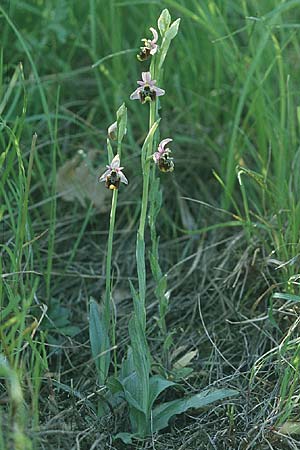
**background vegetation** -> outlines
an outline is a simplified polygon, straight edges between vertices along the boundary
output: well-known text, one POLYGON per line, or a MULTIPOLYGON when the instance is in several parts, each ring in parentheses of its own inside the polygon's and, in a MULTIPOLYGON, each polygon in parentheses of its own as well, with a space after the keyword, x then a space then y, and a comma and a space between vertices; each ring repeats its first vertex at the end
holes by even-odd
POLYGON ((299 418, 299 238, 300 222, 299 81, 300 55, 299 32, 300 7, 298 0, 187 0, 135 1, 3 0, 0 5, 1 52, 0 57, 0 253, 1 423, 0 448, 82 449, 124 448, 111 437, 128 423, 126 413, 121 407, 99 421, 94 408, 104 389, 97 385, 88 336, 88 297, 101 298, 105 281, 104 266, 109 215, 109 196, 96 181, 106 163, 106 129, 114 120, 115 111, 124 100, 128 108, 129 125, 122 158, 131 185, 120 190, 114 247, 115 299, 118 318, 118 359, 124 355, 128 342, 127 323, 133 307, 127 279, 134 280, 134 245, 140 204, 141 180, 138 168, 140 145, 145 137, 146 109, 128 99, 144 66, 136 60, 137 49, 164 7, 169 9, 173 18, 182 17, 180 32, 168 56, 164 75, 163 134, 174 138, 175 173, 161 176, 164 203, 158 219, 161 266, 167 274, 171 308, 166 321, 174 341, 166 357, 157 338, 157 304, 150 284, 148 295, 149 340, 158 365, 166 358, 170 378, 178 380, 187 392, 218 385, 239 389, 240 397, 177 419, 165 433, 138 444, 136 448, 177 449, 298 449, 299 418))

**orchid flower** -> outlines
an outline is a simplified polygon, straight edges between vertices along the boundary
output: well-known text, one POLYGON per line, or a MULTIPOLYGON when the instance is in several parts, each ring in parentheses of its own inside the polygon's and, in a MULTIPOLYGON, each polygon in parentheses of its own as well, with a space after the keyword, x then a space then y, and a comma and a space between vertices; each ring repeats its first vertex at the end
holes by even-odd
POLYGON ((137 81, 137 84, 139 84, 139 87, 131 94, 130 99, 133 100, 138 99, 143 103, 150 101, 155 101, 156 97, 161 96, 165 94, 164 90, 156 86, 155 87, 156 80, 152 80, 151 77, 151 73, 149 72, 142 72, 142 81, 137 81))
POLYGON ((121 182, 127 185, 128 181, 126 177, 122 171, 124 167, 120 167, 120 158, 118 154, 113 158, 113 159, 110 164, 106 166, 107 170, 99 177, 99 182, 101 182, 105 181, 105 185, 108 189, 115 190, 119 188, 120 182, 121 182))
POLYGON ((158 49, 157 41, 158 39, 158 35, 157 30, 151 27, 150 30, 151 31, 153 35, 153 39, 142 39, 142 42, 144 42, 144 46, 140 47, 141 51, 137 56, 137 58, 141 61, 147 60, 148 59, 150 55, 155 55, 158 49))
POLYGON ((153 154, 153 158, 154 162, 158 165, 159 169, 163 172, 172 172, 174 169, 174 162, 172 157, 170 157, 171 151, 169 148, 165 148, 168 143, 172 141, 173 140, 169 138, 165 138, 167 139, 162 140, 158 146, 158 147, 157 151, 153 154))

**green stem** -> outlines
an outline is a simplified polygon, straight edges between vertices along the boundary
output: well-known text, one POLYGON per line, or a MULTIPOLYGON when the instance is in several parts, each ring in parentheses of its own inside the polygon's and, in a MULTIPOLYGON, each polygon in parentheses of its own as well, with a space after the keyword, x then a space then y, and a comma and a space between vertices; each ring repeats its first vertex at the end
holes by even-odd
POLYGON ((111 339, 112 345, 114 349, 113 354, 115 375, 117 375, 117 367, 116 342, 116 320, 115 313, 111 314, 111 304, 112 300, 111 291, 111 275, 112 256, 113 238, 114 232, 116 211, 118 194, 118 190, 114 190, 113 193, 111 206, 109 231, 107 252, 106 265, 106 286, 105 295, 104 318, 107 331, 111 328, 111 339), (112 327, 109 327, 112 319, 112 327))
MULTIPOLYGON (((144 239, 144 235, 146 219, 147 212, 148 206, 149 184, 150 174, 150 160, 151 162, 150 156, 152 152, 153 142, 153 136, 152 136, 149 143, 148 148, 146 152, 145 159, 142 159, 143 177, 143 183, 142 206, 141 211, 140 222, 138 232, 141 239, 144 239)), ((149 131, 153 125, 155 121, 156 111, 156 102, 150 102, 149 126, 149 131)))
POLYGON ((112 257, 113 237, 115 224, 116 208, 117 206, 118 190, 114 190, 113 193, 111 206, 110 219, 109 233, 108 240, 107 254, 106 263, 106 279, 105 302, 105 321, 108 326, 110 322, 111 306, 111 269, 112 257))
MULTIPOLYGON (((137 235, 137 249, 136 253, 138 274, 139 293, 139 297, 142 305, 146 304, 145 303, 146 291, 146 274, 145 253, 144 236, 148 206, 149 189, 150 169, 150 161, 149 157, 152 152, 153 148, 153 135, 152 135, 148 144, 145 154, 142 153, 141 159, 142 157, 143 185, 142 202, 141 209, 140 222, 137 235)), ((155 102, 150 102, 149 127, 149 131, 153 125, 155 121, 155 102)))

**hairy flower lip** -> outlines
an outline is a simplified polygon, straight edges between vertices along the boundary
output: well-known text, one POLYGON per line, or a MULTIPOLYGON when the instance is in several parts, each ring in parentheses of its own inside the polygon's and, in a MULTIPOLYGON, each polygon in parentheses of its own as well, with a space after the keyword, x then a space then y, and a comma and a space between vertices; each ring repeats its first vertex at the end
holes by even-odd
POLYGON ((150 72, 142 72, 142 80, 136 81, 139 86, 130 96, 130 100, 134 100, 138 99, 143 103, 146 101, 151 100, 155 100, 156 97, 161 96, 165 94, 164 90, 156 86, 156 80, 152 80, 150 72))

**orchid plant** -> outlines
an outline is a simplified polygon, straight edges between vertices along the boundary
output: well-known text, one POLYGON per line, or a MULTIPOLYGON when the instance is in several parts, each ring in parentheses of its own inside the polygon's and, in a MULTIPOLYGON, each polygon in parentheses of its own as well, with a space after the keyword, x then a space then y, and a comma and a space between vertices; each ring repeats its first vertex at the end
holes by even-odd
POLYGON ((147 340, 146 319, 147 273, 146 269, 145 234, 148 216, 152 247, 150 253, 150 263, 152 274, 157 286, 155 290, 159 305, 159 318, 158 323, 162 338, 167 341, 167 330, 165 318, 169 308, 166 278, 159 265, 158 237, 155 224, 162 202, 162 195, 159 184, 156 168, 163 172, 172 172, 175 166, 168 143, 172 142, 172 138, 165 138, 158 144, 160 118, 159 113, 159 98, 166 94, 159 86, 162 80, 162 68, 171 42, 178 33, 180 18, 172 23, 169 11, 165 8, 158 19, 158 26, 161 42, 157 30, 150 27, 154 39, 142 39, 144 44, 137 57, 141 62, 151 58, 150 69, 142 74, 142 80, 136 82, 139 86, 130 96, 130 100, 139 100, 142 104, 149 103, 149 129, 141 151, 141 167, 143 183, 140 218, 137 232, 136 251, 136 261, 138 280, 138 286, 130 285, 133 301, 133 313, 129 325, 130 346, 119 371, 116 353, 116 320, 114 313, 112 290, 112 272, 111 267, 114 230, 118 191, 122 183, 128 184, 121 162, 122 141, 126 133, 127 121, 127 110, 124 103, 117 112, 117 120, 108 129, 108 138, 107 142, 109 163, 106 167, 106 171, 99 177, 99 182, 105 182, 105 186, 112 191, 112 200, 106 264, 106 286, 105 297, 100 308, 93 299, 90 304, 90 338, 92 353, 96 364, 99 384, 110 389, 98 406, 98 414, 103 416, 106 412, 105 404, 113 405, 117 402, 125 400, 128 404, 131 432, 119 433, 115 437, 122 439, 124 443, 131 443, 134 438, 141 438, 167 427, 170 418, 191 408, 199 408, 217 400, 235 395, 236 391, 226 389, 212 390, 208 389, 195 395, 164 403, 156 404, 157 397, 168 388, 176 387, 176 383, 158 374, 152 375, 152 360, 147 340), (114 374, 109 377, 112 350, 113 350, 114 374), (111 140, 117 140, 116 154, 114 156, 111 140))

